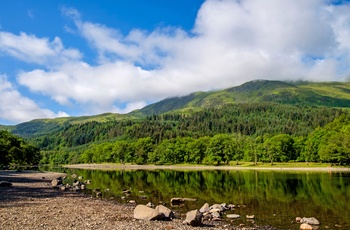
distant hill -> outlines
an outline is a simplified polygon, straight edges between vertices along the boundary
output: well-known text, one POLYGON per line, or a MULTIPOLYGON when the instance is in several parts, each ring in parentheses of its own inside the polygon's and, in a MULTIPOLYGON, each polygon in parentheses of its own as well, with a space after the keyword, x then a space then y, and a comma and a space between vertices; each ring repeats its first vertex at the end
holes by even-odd
POLYGON ((51 119, 37 119, 27 122, 21 123, 17 125, 11 126, 6 126, 12 133, 17 134, 24 137, 28 136, 39 135, 44 135, 57 132, 63 129, 68 125, 79 124, 95 121, 96 122, 104 122, 112 120, 117 120, 122 119, 130 116, 121 114, 106 113, 94 116, 67 117, 51 119))
POLYGON ((203 92, 197 92, 181 97, 169 98, 147 106, 139 110, 135 110, 128 114, 117 114, 109 113, 93 116, 70 117, 51 119, 38 119, 13 126, 0 126, 0 129, 8 129, 13 133, 22 136, 31 136, 44 135, 57 132, 70 125, 86 123, 87 122, 103 122, 116 120, 142 118, 150 115, 168 113, 190 113, 204 109, 213 108, 219 109, 224 106, 245 103, 257 103, 272 102, 282 104, 312 106, 346 108, 350 108, 350 82, 289 82, 261 80, 255 80, 243 84, 239 86, 217 91, 203 92))
POLYGON ((195 110, 200 108, 217 107, 229 104, 242 103, 274 102, 284 104, 312 106, 336 107, 341 108, 350 108, 350 83, 336 82, 289 82, 260 80, 254 80, 236 87, 229 88, 224 90, 209 92, 197 92, 186 96, 180 97, 169 98, 147 106, 137 111, 133 111, 131 114, 145 115, 160 114, 179 110, 183 112, 187 110, 195 110))

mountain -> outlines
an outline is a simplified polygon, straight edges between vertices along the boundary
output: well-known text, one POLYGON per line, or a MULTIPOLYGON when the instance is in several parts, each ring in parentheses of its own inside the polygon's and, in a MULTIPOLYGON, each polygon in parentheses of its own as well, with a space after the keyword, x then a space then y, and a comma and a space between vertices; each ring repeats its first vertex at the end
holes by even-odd
POLYGON ((215 108, 220 109, 222 106, 246 103, 258 103, 273 102, 282 104, 329 107, 346 108, 350 108, 350 82, 289 82, 261 80, 255 80, 243 84, 239 86, 217 91, 203 92, 197 92, 181 97, 169 98, 147 106, 139 110, 135 110, 128 114, 116 114, 108 113, 94 116, 70 117, 51 119, 38 119, 13 126, 0 126, 0 129, 8 129, 13 133, 22 136, 44 135, 62 130, 69 125, 80 124, 91 122, 101 122, 140 118, 150 115, 168 113, 189 113, 207 108, 215 108))
POLYGON ((312 106, 319 106, 345 108, 350 108, 350 82, 289 82, 260 80, 256 80, 248 82, 236 87, 229 88, 224 90, 208 92, 197 92, 186 96, 180 97, 169 98, 147 106, 137 111, 133 111, 131 114, 146 115, 159 114, 176 111, 184 112, 189 111, 198 110, 199 108, 218 107, 229 104, 246 103, 274 102, 284 104, 312 106))
POLYGON ((27 122, 21 123, 17 125, 13 126, 4 126, 13 133, 24 137, 26 136, 39 135, 43 135, 56 132, 61 130, 70 125, 76 124, 80 124, 90 122, 104 122, 112 120, 117 120, 122 119, 126 117, 131 117, 128 115, 108 113, 103 114, 92 116, 68 117, 64 117, 52 119, 37 119, 27 122))

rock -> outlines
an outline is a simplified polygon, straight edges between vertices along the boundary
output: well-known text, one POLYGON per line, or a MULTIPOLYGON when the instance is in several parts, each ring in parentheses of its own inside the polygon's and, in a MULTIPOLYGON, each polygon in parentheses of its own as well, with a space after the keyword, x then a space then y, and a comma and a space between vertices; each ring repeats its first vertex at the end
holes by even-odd
POLYGON ((65 191, 67 189, 66 186, 62 186, 61 185, 60 190, 65 191))
POLYGON ((71 178, 76 178, 78 176, 75 174, 73 174, 72 173, 71 178))
POLYGON ((11 187, 12 185, 12 183, 7 181, 0 181, 0 187, 11 187))
POLYGON ((169 220, 170 219, 174 219, 175 217, 175 216, 172 210, 162 205, 158 205, 155 209, 159 212, 164 214, 164 217, 169 220))
POLYGON ((91 181, 89 180, 85 180, 84 183, 87 184, 91 184, 91 181))
POLYGON ((235 210, 235 205, 234 204, 230 204, 227 206, 229 209, 230 210, 235 210))
POLYGON ((221 209, 215 208, 214 209, 210 209, 209 212, 210 213, 217 212, 221 212, 221 209))
POLYGON ((62 180, 61 180, 58 178, 53 180, 52 179, 51 184, 54 188, 55 187, 62 184, 62 180))
POLYGON ((213 210, 218 210, 216 209, 220 210, 220 212, 226 211, 225 210, 225 208, 220 204, 213 204, 212 207, 211 205, 209 209, 211 210, 215 209, 213 210))
POLYGON ((80 181, 76 180, 75 179, 72 185, 75 186, 80 186, 82 183, 80 181))
POLYGON ((153 208, 155 205, 151 202, 150 202, 145 205, 148 207, 153 208))
POLYGON ((249 219, 254 219, 256 217, 253 215, 246 215, 246 218, 249 219))
POLYGON ((84 177, 80 176, 79 175, 78 180, 82 180, 83 178, 84 177))
POLYGON ((182 198, 183 201, 197 201, 197 199, 193 198, 182 198))
POLYGON ((193 210, 186 213, 186 218, 184 222, 189 225, 194 227, 199 226, 203 225, 202 224, 202 218, 203 214, 197 210, 193 210))
POLYGON ((219 212, 217 211, 213 212, 212 211, 211 216, 214 218, 220 218, 221 216, 219 212))
POLYGON ((179 205, 185 202, 186 201, 197 201, 197 199, 191 198, 171 198, 170 202, 172 206, 173 205, 179 205))
POLYGON ((96 197, 102 197, 102 192, 96 192, 96 197))
POLYGON ((121 191, 125 194, 131 194, 131 191, 127 189, 125 189, 121 191))
POLYGON ((157 210, 150 208, 145 205, 137 205, 134 210, 134 217, 135 219, 144 220, 163 220, 164 218, 164 214, 157 211, 157 210))
POLYGON ((236 214, 229 214, 225 216, 228 218, 233 219, 241 218, 240 217, 240 215, 236 214))
POLYGON ((299 217, 296 217, 295 221, 298 223, 300 223, 300 220, 303 218, 299 217))
POLYGON ((202 213, 208 212, 209 210, 209 204, 207 203, 205 203, 200 209, 199 211, 202 213))
POLYGON ((304 223, 300 225, 300 230, 313 230, 313 227, 310 225, 306 223, 304 223))
POLYGON ((172 206, 177 206, 183 204, 183 202, 184 202, 182 198, 171 198, 170 202, 172 206))
POLYGON ((80 186, 81 190, 85 190, 86 187, 85 184, 81 184, 80 186))
POLYGON ((134 200, 130 200, 129 203, 132 204, 136 204, 136 201, 134 200))
POLYGON ((320 225, 320 223, 316 218, 312 217, 308 218, 304 217, 300 220, 300 223, 304 223, 312 225, 320 225))
POLYGON ((229 210, 230 209, 228 205, 226 203, 222 203, 221 206, 224 210, 225 211, 229 210))

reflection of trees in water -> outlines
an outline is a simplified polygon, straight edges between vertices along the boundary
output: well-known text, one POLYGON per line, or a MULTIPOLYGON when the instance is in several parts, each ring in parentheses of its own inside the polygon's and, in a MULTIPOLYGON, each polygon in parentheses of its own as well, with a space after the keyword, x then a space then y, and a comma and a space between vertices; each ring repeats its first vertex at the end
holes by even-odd
MULTIPOLYGON (((141 195, 138 191, 144 191, 143 195, 147 196, 147 200, 139 201, 146 203, 150 201, 156 203, 160 201, 167 202, 173 197, 183 197, 198 198, 197 202, 186 204, 186 209, 199 208, 204 202, 213 203, 223 203, 244 204, 248 205, 244 212, 254 214, 271 223, 275 221, 274 214, 281 218, 286 218, 288 223, 297 216, 315 216, 324 222, 333 223, 336 219, 343 224, 350 226, 350 221, 346 219, 350 213, 349 203, 350 197, 350 175, 345 173, 297 173, 254 171, 181 171, 161 170, 111 171, 91 170, 69 169, 70 173, 74 173, 92 181, 91 189, 98 188, 104 191, 108 188, 112 196, 123 196, 121 191, 126 188, 132 190, 133 198, 137 199, 141 195)), ((243 212, 237 208, 236 213, 243 212)))

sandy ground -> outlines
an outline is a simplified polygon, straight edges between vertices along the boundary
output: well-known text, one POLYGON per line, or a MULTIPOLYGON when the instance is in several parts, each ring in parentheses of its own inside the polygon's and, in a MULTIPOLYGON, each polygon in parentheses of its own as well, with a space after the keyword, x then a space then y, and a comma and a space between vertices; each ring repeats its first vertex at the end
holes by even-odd
POLYGON ((313 171, 317 172, 318 171, 323 172, 321 171, 328 172, 333 171, 346 172, 350 172, 350 168, 334 167, 294 167, 296 168, 290 167, 265 167, 253 166, 249 167, 233 166, 201 166, 203 165, 195 166, 191 166, 155 165, 131 165, 109 164, 78 164, 74 165, 69 165, 63 166, 69 168, 91 169, 110 170, 114 169, 135 170, 155 170, 159 169, 178 170, 256 170, 279 171, 313 171))
MULTIPOLYGON (((143 229, 199 229, 182 224, 182 219, 177 219, 170 221, 147 221, 137 220, 133 218, 133 212, 135 205, 118 204, 113 201, 108 201, 96 198, 92 198, 78 192, 54 190, 49 182, 53 179, 63 175, 59 173, 30 171, 17 172, 13 171, 0 171, 0 181, 8 181, 14 184, 10 187, 0 187, 0 229, 4 229, 8 230, 15 229, 124 229, 128 230, 143 229)), ((200 229, 206 229, 210 227, 204 227, 200 229)))

